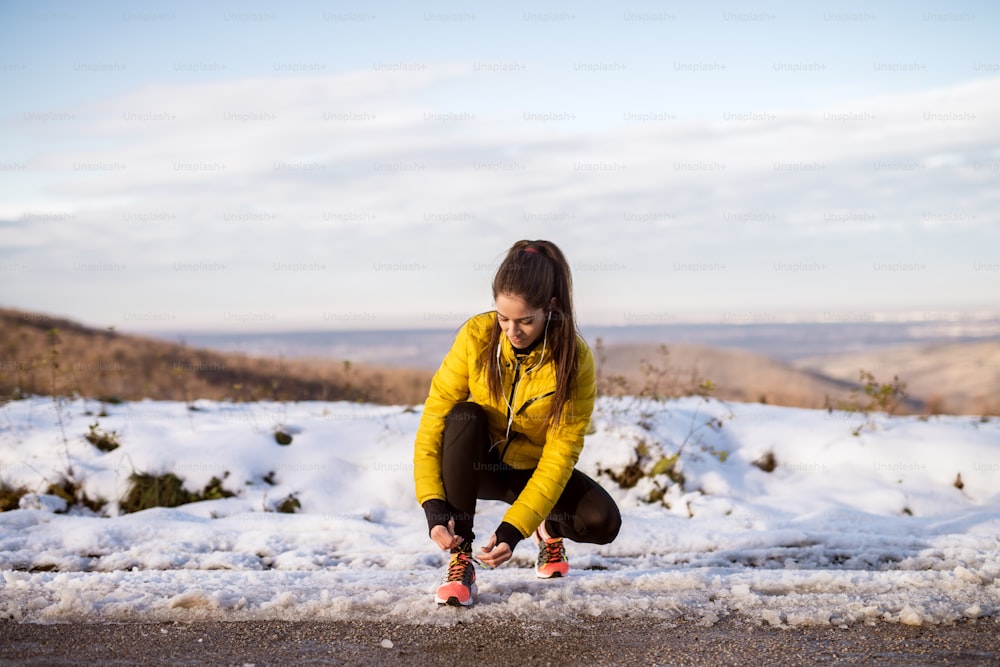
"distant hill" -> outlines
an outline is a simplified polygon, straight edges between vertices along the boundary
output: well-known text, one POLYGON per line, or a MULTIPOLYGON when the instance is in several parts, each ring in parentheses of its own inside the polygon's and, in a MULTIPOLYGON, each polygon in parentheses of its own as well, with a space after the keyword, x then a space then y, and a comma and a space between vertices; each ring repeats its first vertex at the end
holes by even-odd
MULTIPOLYGON (((182 344, 88 327, 59 317, 0 308, 0 397, 34 394, 78 395, 109 400, 284 400, 348 400, 387 404, 415 405, 424 402, 433 371, 425 368, 403 368, 327 358, 276 358, 195 348, 182 344)), ((964 414, 1000 414, 1000 341, 946 345, 899 346, 873 352, 848 354, 786 363, 747 351, 683 343, 666 346, 642 343, 594 344, 601 394, 675 396, 693 393, 705 379, 713 382, 712 396, 726 400, 812 408, 836 407, 856 390, 860 368, 872 372, 880 382, 890 382, 895 374, 907 384, 908 399, 898 410, 902 413, 940 412, 964 414)))
POLYGON ((218 400, 349 400, 388 404, 420 404, 426 397, 432 371, 420 369, 397 369, 352 363, 348 360, 262 358, 190 348, 185 345, 87 327, 72 321, 47 315, 0 308, 0 396, 7 397, 29 394, 79 395, 108 400, 128 400, 151 399, 192 401, 200 398, 218 400))
POLYGON ((721 399, 811 408, 836 407, 859 390, 860 370, 871 372, 879 383, 889 383, 896 377, 906 384, 906 399, 896 412, 903 414, 926 413, 987 415, 1000 415, 1000 341, 921 345, 900 345, 863 352, 805 359, 787 363, 742 350, 685 344, 669 344, 665 360, 659 346, 648 344, 608 345, 604 350, 604 383, 616 375, 627 380, 625 393, 638 393, 658 375, 650 367, 670 369, 664 376, 667 393, 691 389, 704 380, 711 380, 716 387, 712 395, 721 399))
MULTIPOLYGON (((645 393, 677 394, 689 393, 705 380, 710 380, 715 388, 710 395, 726 400, 763 403, 806 408, 824 408, 850 398, 851 391, 857 387, 856 382, 829 378, 815 372, 795 368, 788 364, 746 351, 688 344, 667 345, 665 356, 662 346, 647 344, 610 345, 596 353, 603 361, 600 373, 603 383, 614 393, 634 394, 645 393)), ((923 405, 918 401, 910 401, 903 407, 905 412, 919 412, 923 405)))
POLYGON ((795 368, 846 381, 856 381, 861 367, 871 372, 878 378, 889 380, 896 375, 907 384, 907 392, 925 403, 928 410, 935 412, 969 414, 1000 414, 1000 341, 947 344, 917 345, 903 345, 870 351, 795 361, 795 368))

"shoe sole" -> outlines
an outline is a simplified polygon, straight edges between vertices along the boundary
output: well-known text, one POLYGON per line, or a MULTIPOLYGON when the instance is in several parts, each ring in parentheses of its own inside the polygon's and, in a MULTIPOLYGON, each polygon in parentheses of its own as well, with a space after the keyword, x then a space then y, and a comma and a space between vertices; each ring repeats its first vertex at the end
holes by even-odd
POLYGON ((560 572, 555 572, 551 574, 546 574, 536 571, 536 577, 543 579, 560 578, 564 575, 560 572))
POLYGON ((456 597, 452 596, 445 601, 438 599, 436 600, 439 607, 451 606, 452 607, 462 607, 471 606, 473 603, 471 599, 467 602, 463 603, 459 601, 456 597))
POLYGON ((470 594, 469 599, 465 602, 460 601, 456 596, 450 596, 446 599, 444 599, 435 595, 435 601, 440 607, 449 606, 455 606, 464 607, 473 606, 477 592, 477 588, 474 583, 470 589, 470 594))

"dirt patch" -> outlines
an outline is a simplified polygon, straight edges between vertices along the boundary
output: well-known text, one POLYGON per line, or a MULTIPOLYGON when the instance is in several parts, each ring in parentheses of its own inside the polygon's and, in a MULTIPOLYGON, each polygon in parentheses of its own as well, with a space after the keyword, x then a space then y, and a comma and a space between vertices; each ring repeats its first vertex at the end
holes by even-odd
POLYGON ((376 621, 330 622, 232 622, 152 624, 32 624, 0 623, 0 665, 83 664, 218 664, 443 665, 611 665, 634 664, 683 665, 838 665, 857 664, 926 665, 930 664, 975 665, 995 664, 1000 653, 1000 633, 996 619, 983 619, 953 625, 916 627, 892 624, 859 625, 846 628, 816 627, 777 629, 752 624, 738 618, 729 618, 709 627, 685 620, 665 623, 637 618, 587 618, 555 623, 543 619, 482 621, 413 625, 376 621))

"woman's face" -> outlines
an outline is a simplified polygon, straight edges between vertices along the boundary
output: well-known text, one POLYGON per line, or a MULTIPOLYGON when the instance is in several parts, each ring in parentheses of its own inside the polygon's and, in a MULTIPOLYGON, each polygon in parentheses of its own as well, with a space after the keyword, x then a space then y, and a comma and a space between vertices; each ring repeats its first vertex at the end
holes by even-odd
POLYGON ((496 295, 495 302, 498 322, 503 332, 515 348, 524 348, 530 346, 542 335, 545 327, 546 311, 542 308, 533 308, 521 297, 509 294, 496 295))

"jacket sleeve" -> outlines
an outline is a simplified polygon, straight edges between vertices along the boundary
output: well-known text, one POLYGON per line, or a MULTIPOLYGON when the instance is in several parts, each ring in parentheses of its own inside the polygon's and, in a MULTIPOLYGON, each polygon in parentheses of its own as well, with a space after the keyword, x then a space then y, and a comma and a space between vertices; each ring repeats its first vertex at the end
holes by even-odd
POLYGON ((549 428, 541 457, 528 483, 505 515, 503 520, 515 527, 526 537, 549 515, 561 495, 572 473, 583 447, 584 437, 590 423, 596 396, 596 384, 592 352, 583 343, 578 349, 578 368, 574 394, 565 406, 560 421, 549 428))
POLYGON ((456 404, 467 399, 469 395, 470 339, 469 325, 468 321, 457 335, 450 350, 432 379, 428 397, 425 402, 415 440, 413 466, 417 501, 422 505, 429 499, 445 499, 441 468, 442 435, 446 416, 456 404))

